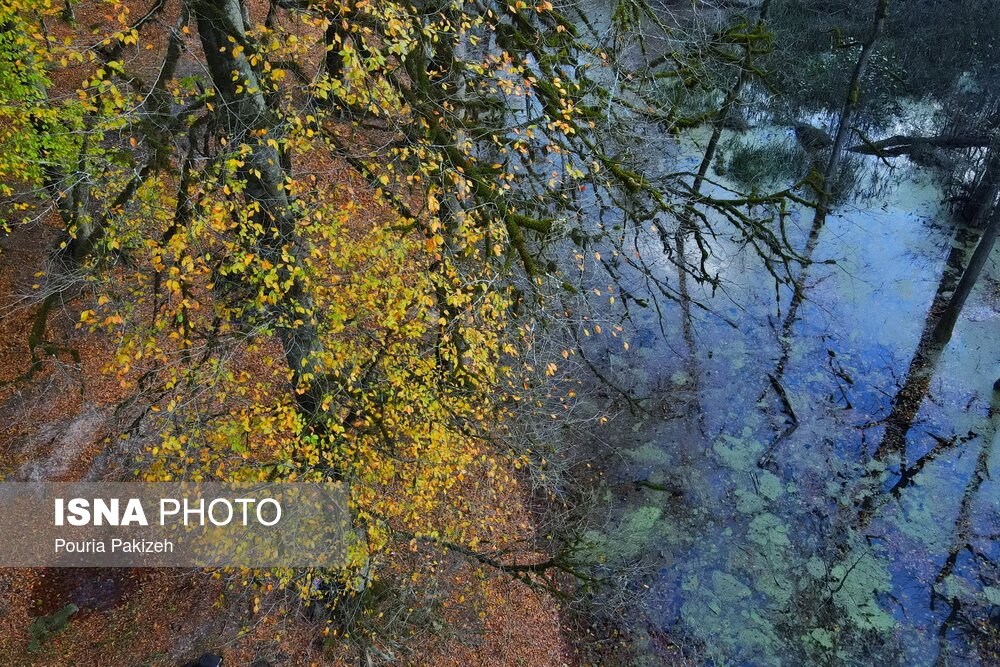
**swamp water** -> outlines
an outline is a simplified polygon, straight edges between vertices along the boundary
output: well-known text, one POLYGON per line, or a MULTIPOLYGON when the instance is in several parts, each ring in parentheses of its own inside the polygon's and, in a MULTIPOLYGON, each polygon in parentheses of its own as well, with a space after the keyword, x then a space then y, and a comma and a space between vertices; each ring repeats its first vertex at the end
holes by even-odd
MULTIPOLYGON (((642 409, 625 410, 619 400, 616 417, 593 434, 605 479, 600 488, 613 519, 587 536, 592 546, 618 565, 640 563, 654 574, 633 585, 643 595, 632 607, 633 651, 642 663, 662 664, 665 643, 699 663, 745 665, 1000 664, 1000 549, 1000 457, 994 444, 993 384, 1000 372, 1000 276, 995 259, 968 302, 952 339, 934 365, 910 369, 927 313, 945 272, 949 251, 964 238, 941 205, 941 193, 902 159, 891 180, 875 198, 841 204, 829 216, 812 259, 837 263, 811 265, 803 285, 806 297, 792 322, 785 322, 791 291, 783 287, 777 300, 774 279, 745 252, 724 252, 710 260, 722 283, 714 292, 690 281, 690 294, 714 312, 692 307, 690 335, 685 339, 682 307, 662 297, 655 308, 632 308, 628 351, 620 342, 588 343, 587 353, 599 370, 638 399, 642 409), (926 393, 907 429, 905 451, 882 445, 885 422, 909 371, 930 375, 926 393)), ((788 228, 793 247, 804 248, 812 211, 792 211, 788 228)), ((673 169, 696 170, 701 157, 696 143, 684 143, 673 169)), ((771 140, 788 132, 770 128, 771 140)))

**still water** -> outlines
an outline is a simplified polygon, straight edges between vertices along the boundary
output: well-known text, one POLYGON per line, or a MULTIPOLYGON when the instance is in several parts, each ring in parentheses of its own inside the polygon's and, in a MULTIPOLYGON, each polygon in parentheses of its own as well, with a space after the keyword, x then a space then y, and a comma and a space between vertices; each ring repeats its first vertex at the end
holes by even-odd
MULTIPOLYGON (((618 564, 643 563, 654 575, 634 586, 645 593, 630 609, 634 649, 641 663, 661 664, 666 653, 681 653, 699 663, 744 665, 857 664, 1000 664, 1000 549, 1000 456, 996 451, 993 384, 1000 373, 1000 273, 993 262, 967 305, 954 336, 937 361, 910 367, 932 302, 946 273, 948 255, 970 239, 951 219, 930 179, 901 161, 876 196, 844 202, 828 218, 812 259, 836 261, 811 265, 802 285, 806 299, 790 321, 786 314, 792 291, 780 288, 751 254, 721 245, 709 268, 721 278, 717 290, 691 283, 690 294, 708 309, 693 308, 686 337, 683 308, 662 297, 655 308, 631 308, 628 351, 618 341, 589 344, 588 353, 604 375, 639 399, 640 409, 628 409, 613 395, 596 408, 618 413, 596 437, 612 521, 587 537, 618 564), (912 410, 896 408, 907 435, 904 449, 883 443, 884 424, 909 373, 929 377, 912 410)), ((670 168, 696 170, 700 157, 697 136, 676 149, 670 168)), ((790 241, 802 249, 813 217, 810 210, 791 211, 790 241)), ((774 127, 756 131, 758 141, 783 140, 789 131, 774 127)), ((643 292, 638 276, 630 289, 643 292)))

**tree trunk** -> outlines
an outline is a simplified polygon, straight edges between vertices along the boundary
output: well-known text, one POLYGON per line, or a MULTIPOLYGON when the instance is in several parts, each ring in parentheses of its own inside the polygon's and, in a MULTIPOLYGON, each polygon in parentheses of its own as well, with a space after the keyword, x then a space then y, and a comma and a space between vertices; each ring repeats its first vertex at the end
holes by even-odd
POLYGON ((892 157, 909 154, 922 147, 950 149, 985 148, 993 144, 993 139, 987 135, 939 136, 924 136, 896 135, 887 139, 859 144, 848 148, 849 152, 887 157, 892 157))
POLYGON ((1000 148, 994 141, 989 150, 989 154, 983 174, 970 193, 961 210, 962 217, 971 227, 981 227, 985 220, 982 211, 991 209, 995 204, 1000 183, 1000 148))
MULTIPOLYGON (((740 71, 732 87, 728 90, 724 101, 712 123, 713 131, 692 187, 696 194, 700 192, 703 182, 716 151, 723 130, 733 108, 739 100, 741 92, 750 79, 752 72, 753 43, 747 43, 744 57, 740 64, 740 71)), ((771 0, 763 0, 758 10, 758 22, 762 23, 766 20, 771 0)))
POLYGON ((300 278, 289 279, 292 274, 289 260, 282 258, 285 251, 291 256, 291 264, 301 264, 305 251, 296 228, 297 218, 284 186, 287 175, 281 164, 288 164, 277 148, 261 141, 256 130, 266 129, 270 138, 276 136, 275 117, 268 107, 258 75, 249 62, 246 47, 234 54, 232 36, 238 44, 247 45, 245 10, 240 0, 195 0, 192 5, 210 75, 221 100, 219 110, 231 147, 244 144, 251 149, 238 173, 246 182, 245 196, 255 221, 264 231, 259 240, 262 258, 282 268, 281 283, 291 283, 275 309, 277 331, 296 390, 296 401, 308 420, 317 421, 321 416, 324 369, 319 366, 322 347, 311 296, 300 278), (305 375, 311 375, 314 379, 306 380, 305 375))
POLYGON ((991 150, 978 191, 985 182, 988 186, 987 191, 977 196, 977 206, 968 224, 973 228, 985 228, 972 257, 941 316, 931 336, 936 344, 943 345, 950 340, 955 325, 968 297, 973 289, 989 258, 1000 228, 1000 214, 994 205, 1000 190, 1000 150, 995 142, 991 150))
MULTIPOLYGON (((689 378, 689 409, 684 412, 689 416, 692 411, 697 413, 697 425, 704 436, 705 428, 705 415, 700 404, 700 373, 697 362, 687 271, 685 267, 686 247, 686 236, 689 231, 690 220, 682 220, 675 231, 674 240, 678 271, 678 288, 682 313, 682 331, 688 353, 684 364, 689 378)), ((723 130, 732 111, 739 101, 741 93, 753 74, 754 42, 748 41, 745 45, 745 51, 736 80, 726 93, 723 103, 712 121, 712 132, 692 187, 695 198, 700 193, 709 168, 716 153, 723 130)), ((771 0, 763 0, 758 10, 758 23, 763 24, 767 17, 771 0)))
POLYGON ((960 228, 954 240, 932 302, 927 312, 917 347, 902 385, 892 400, 892 408, 886 420, 886 429, 874 455, 877 460, 890 453, 898 453, 905 450, 906 439, 930 386, 930 382, 940 357, 941 345, 935 343, 933 333, 951 294, 955 291, 971 245, 972 233, 966 229, 960 228))
POLYGON ((340 52, 344 47, 344 35, 335 19, 332 19, 330 24, 325 31, 325 39, 326 51, 325 58, 326 74, 331 81, 339 79, 342 74, 344 65, 344 59, 340 52))
POLYGON ((941 649, 935 665, 944 665, 951 661, 941 660, 945 655, 945 635, 949 627, 954 623, 961 600, 941 593, 942 585, 955 571, 958 566, 960 554, 971 544, 977 527, 973 519, 974 506, 979 497, 983 483, 991 479, 989 464, 993 453, 1000 420, 1000 396, 995 390, 987 417, 986 427, 980 435, 981 445, 975 466, 963 492, 948 554, 934 579, 931 604, 933 610, 935 601, 939 600, 948 604, 952 610, 943 622, 939 634, 941 638, 941 649))
MULTIPOLYGON (((950 340, 955 325, 968 297, 979 278, 988 261, 1000 229, 1000 212, 994 210, 989 223, 983 233, 968 265, 963 273, 962 277, 933 332, 933 339, 936 344, 943 345, 950 340)), ((996 196, 997 187, 995 183, 992 196, 996 196)))
POLYGON ((825 219, 832 196, 832 189, 838 175, 844 150, 852 130, 851 126, 858 106, 861 90, 861 83, 867 71, 869 63, 884 29, 887 20, 889 0, 878 0, 874 20, 872 31, 863 46, 852 74, 847 93, 840 115, 838 127, 830 157, 823 175, 813 227, 821 227, 825 219))
POLYGON ((864 44, 854 69, 840 115, 838 127, 829 159, 819 184, 815 216, 809 232, 803 254, 807 262, 794 282, 793 291, 788 310, 782 324, 783 352, 776 368, 776 376, 780 381, 790 350, 788 338, 799 308, 805 297, 804 289, 812 256, 818 243, 832 197, 832 188, 840 169, 841 161, 851 130, 851 125, 858 106, 862 81, 887 20, 889 0, 878 0, 872 31, 864 44))

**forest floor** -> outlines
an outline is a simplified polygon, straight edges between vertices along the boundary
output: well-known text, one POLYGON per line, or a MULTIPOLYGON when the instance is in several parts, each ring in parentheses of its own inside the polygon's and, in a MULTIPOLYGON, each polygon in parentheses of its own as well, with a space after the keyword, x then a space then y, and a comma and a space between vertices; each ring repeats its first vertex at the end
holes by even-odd
MULTIPOLYGON (((324 665, 357 664, 347 642, 324 641, 318 627, 303 614, 279 610, 279 605, 253 613, 250 596, 235 582, 229 585, 205 572, 169 569, 157 570, 40 568, 0 571, 0 664, 61 665, 177 665, 212 650, 225 656, 227 665, 248 665, 261 658, 275 665, 324 665), (81 608, 64 631, 55 635, 38 652, 27 652, 33 619, 55 612, 71 602, 81 608)), ((38 304, 30 297, 56 238, 55 225, 36 222, 17 227, 0 244, 0 418, 0 478, 15 481, 97 481, 108 475, 107 453, 117 446, 115 408, 124 398, 115 377, 101 372, 113 358, 116 342, 111 336, 76 328, 80 310, 69 301, 49 316, 48 339, 79 352, 80 365, 67 353, 46 361, 43 370, 29 379, 22 377, 31 364, 27 340, 38 304)), ((398 648, 405 664, 447 666, 558 666, 571 662, 556 601, 496 572, 482 572, 457 556, 449 556, 426 599, 441 610, 442 625, 431 633, 399 638, 398 648)), ((530 518, 509 526, 510 538, 521 538, 530 525, 530 518)), ((521 504, 529 517, 524 501, 513 488, 506 502, 521 504)))
MULTIPOLYGON (((222 654, 228 665, 312 665, 357 664, 358 656, 351 643, 326 637, 295 600, 286 600, 278 590, 257 606, 248 588, 203 571, 172 569, 0 569, 0 665, 180 665, 208 651, 222 654), (65 630, 50 637, 39 650, 28 652, 33 621, 73 603, 80 608, 65 630)), ((42 369, 28 378, 23 375, 32 366, 27 336, 35 323, 39 289, 61 225, 54 211, 47 218, 17 225, 0 242, 0 445, 0 480, 117 481, 129 466, 119 438, 123 417, 115 411, 126 397, 114 373, 107 372, 118 344, 113 336, 79 327, 81 300, 67 299, 49 315, 45 339, 78 352, 80 364, 67 352, 45 359, 42 369)), ((415 597, 433 602, 441 625, 403 632, 391 645, 401 664, 446 666, 558 666, 573 662, 557 600, 495 571, 483 571, 456 554, 409 553, 390 567, 404 568, 420 558, 436 574, 415 597)), ((512 487, 501 500, 505 506, 518 508, 506 529, 512 542, 531 534, 532 523, 524 492, 512 487)), ((360 222, 377 218, 368 184, 344 167, 349 191, 357 194, 360 222)), ((470 499, 486 513, 497 499, 470 499)), ((128 2, 135 16, 146 9, 141 2, 128 2)), ((69 79, 57 83, 71 92, 74 85, 69 79)))
MULTIPOLYGON (((0 571, 0 665, 180 665, 208 651, 223 654, 227 665, 312 665, 358 664, 353 643, 322 636, 321 627, 278 591, 260 605, 240 582, 199 571, 174 569, 41 569, 0 571), (50 637, 38 650, 29 651, 32 621, 73 603, 80 608, 65 630, 50 637)), ((117 341, 110 335, 79 328, 81 303, 68 298, 48 316, 47 339, 78 352, 79 364, 69 352, 45 360, 40 372, 24 377, 31 364, 28 340, 38 306, 38 288, 59 232, 55 213, 46 219, 18 225, 0 241, 0 477, 10 481, 69 481, 115 479, 129 457, 119 451, 122 420, 116 409, 126 397, 114 374, 105 372, 114 357, 117 341)), ((456 555, 421 553, 407 555, 407 560, 422 559, 436 575, 413 597, 434 606, 441 623, 414 633, 412 627, 393 640, 393 651, 401 664, 474 667, 559 666, 573 662, 556 600, 494 571, 483 571, 456 555)), ((518 509, 506 530, 514 541, 531 533, 531 520, 524 494, 514 487, 501 501, 518 509)), ((359 177, 354 185, 360 192, 368 187, 359 177)))

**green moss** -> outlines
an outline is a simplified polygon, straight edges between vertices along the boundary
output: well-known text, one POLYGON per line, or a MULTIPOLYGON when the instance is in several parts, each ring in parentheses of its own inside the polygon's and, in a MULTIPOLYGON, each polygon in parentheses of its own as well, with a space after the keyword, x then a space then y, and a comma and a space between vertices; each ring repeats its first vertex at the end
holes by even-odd
POLYGON ((37 652, 53 636, 63 631, 68 627, 71 617, 80 610, 75 604, 69 604, 49 615, 36 618, 29 627, 29 634, 31 638, 28 648, 29 652, 37 652))
POLYGON ((583 557, 600 562, 620 562, 631 561, 649 550, 651 546, 660 540, 669 538, 667 526, 659 521, 663 513, 659 507, 643 506, 629 511, 623 518, 621 522, 613 531, 605 532, 594 530, 588 531, 584 536, 583 557))
POLYGON ((834 604, 844 612, 847 622, 859 630, 888 631, 895 627, 895 620, 878 605, 877 595, 891 590, 890 576, 884 560, 876 558, 872 553, 865 551, 853 552, 846 558, 831 569, 829 586, 834 604))
POLYGON ((713 445, 713 450, 723 464, 730 468, 741 471, 747 470, 756 463, 764 449, 764 445, 753 437, 749 427, 743 429, 740 437, 732 436, 725 434, 713 445))

